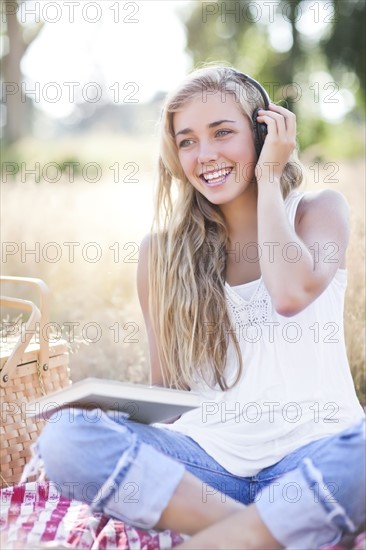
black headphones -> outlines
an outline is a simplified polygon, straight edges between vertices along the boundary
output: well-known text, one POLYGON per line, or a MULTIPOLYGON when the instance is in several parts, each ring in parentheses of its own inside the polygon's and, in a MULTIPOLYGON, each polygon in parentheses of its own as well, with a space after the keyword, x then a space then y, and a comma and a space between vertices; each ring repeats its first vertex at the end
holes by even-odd
MULTIPOLYGON (((260 108, 256 108, 252 114, 252 121, 254 137, 255 147, 258 158, 261 152, 267 133, 267 125, 264 123, 259 123, 257 120, 258 112, 260 108)), ((270 99, 267 93, 260 83, 255 80, 247 75, 243 73, 237 71, 233 69, 234 75, 241 81, 250 83, 252 86, 258 90, 264 102, 264 109, 268 111, 270 99)))

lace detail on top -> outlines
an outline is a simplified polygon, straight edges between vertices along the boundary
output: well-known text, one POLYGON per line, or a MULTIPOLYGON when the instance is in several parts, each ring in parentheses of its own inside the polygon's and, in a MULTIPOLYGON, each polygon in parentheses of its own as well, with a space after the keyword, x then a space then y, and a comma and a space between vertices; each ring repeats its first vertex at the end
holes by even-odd
MULTIPOLYGON (((262 279, 260 278, 257 287, 250 300, 246 300, 239 295, 227 282, 225 286, 228 308, 235 330, 239 328, 240 332, 247 329, 251 326, 259 326, 271 321, 271 316, 272 304, 271 299, 262 279)), ((297 207, 303 195, 295 190, 289 194, 285 201, 285 208, 292 228, 294 228, 295 219, 297 207)), ((245 285, 236 285, 240 287, 245 285)))
POLYGON ((271 300, 262 280, 260 279, 259 283, 251 299, 247 301, 240 296, 227 284, 225 284, 227 301, 229 306, 229 311, 231 315, 235 328, 244 329, 246 330, 249 326, 258 325, 262 325, 266 322, 270 322, 271 300))

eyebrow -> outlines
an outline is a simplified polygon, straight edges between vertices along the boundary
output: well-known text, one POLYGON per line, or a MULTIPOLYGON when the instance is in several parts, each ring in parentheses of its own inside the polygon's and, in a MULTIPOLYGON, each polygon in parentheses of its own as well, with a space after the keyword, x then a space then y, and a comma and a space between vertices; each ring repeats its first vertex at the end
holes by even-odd
MULTIPOLYGON (((216 121, 215 121, 207 125, 208 128, 214 128, 224 123, 228 123, 227 122, 236 124, 236 121, 224 119, 216 121)), ((182 134, 185 135, 193 132, 193 130, 189 128, 186 128, 180 131, 175 134, 175 139, 178 135, 182 134)))

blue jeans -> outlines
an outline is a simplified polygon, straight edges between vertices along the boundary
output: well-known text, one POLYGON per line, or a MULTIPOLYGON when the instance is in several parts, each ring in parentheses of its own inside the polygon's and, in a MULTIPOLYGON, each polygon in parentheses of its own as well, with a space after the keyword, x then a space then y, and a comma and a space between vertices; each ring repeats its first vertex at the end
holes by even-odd
POLYGON ((262 518, 279 542, 292 548, 317 548, 322 544, 339 540, 344 533, 354 531, 365 518, 365 421, 335 436, 320 439, 298 449, 275 464, 262 470, 253 477, 238 477, 229 473, 188 436, 166 429, 131 422, 118 412, 103 413, 99 410, 65 409, 51 417, 35 446, 36 455, 43 460, 47 475, 54 482, 65 497, 87 502, 92 509, 142 528, 150 528, 156 525, 186 470, 202 480, 202 501, 209 503, 213 494, 221 491, 223 501, 226 494, 244 504, 255 502, 262 518))

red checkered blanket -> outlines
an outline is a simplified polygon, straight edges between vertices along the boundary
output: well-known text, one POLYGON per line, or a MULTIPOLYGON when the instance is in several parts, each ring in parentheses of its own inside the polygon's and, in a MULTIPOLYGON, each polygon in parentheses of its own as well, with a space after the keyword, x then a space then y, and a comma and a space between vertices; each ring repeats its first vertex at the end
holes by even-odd
POLYGON ((27 483, 1 490, 1 548, 8 550, 19 549, 38 549, 48 542, 56 541, 60 544, 69 544, 74 548, 86 550, 118 549, 129 550, 149 550, 168 549, 182 542, 182 536, 169 531, 158 532, 140 530, 126 525, 120 521, 110 519, 100 514, 91 514, 90 509, 87 505, 74 500, 69 500, 61 496, 52 483, 27 483))
MULTIPOLYGON (((87 550, 111 550, 115 549, 124 550, 156 550, 172 548, 183 541, 183 536, 168 530, 161 532, 140 530, 127 525, 120 521, 110 519, 100 514, 91 514, 89 506, 79 502, 62 497, 51 482, 39 483, 34 482, 11 487, 1 490, 1 543, 0 547, 5 550, 17 550, 21 549, 38 550, 52 541, 57 542, 60 546, 66 548, 69 544, 72 548, 87 550)), ((366 550, 366 538, 364 532, 355 539, 353 536, 347 544, 342 544, 326 549, 339 550, 350 548, 357 550, 366 550)))

